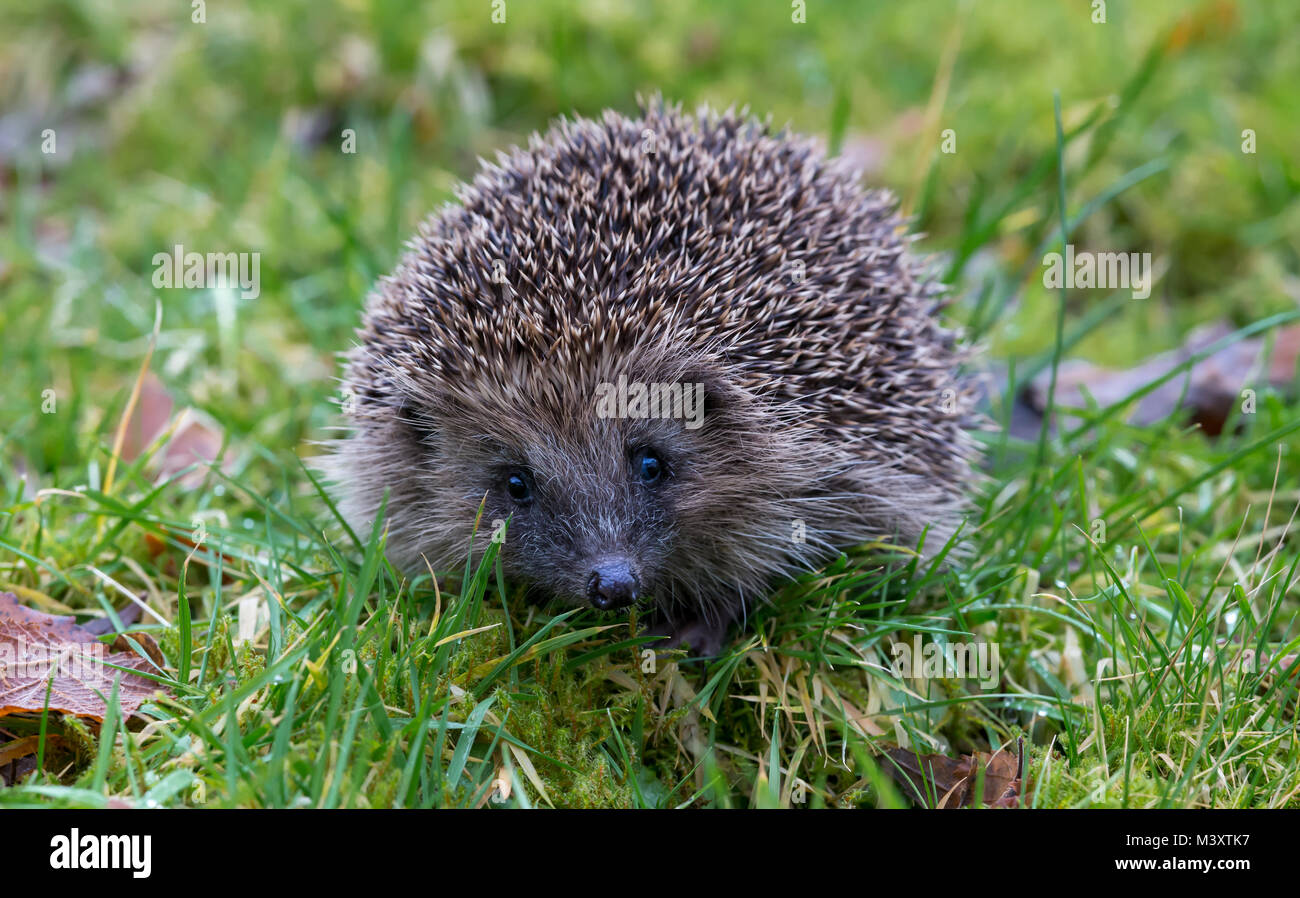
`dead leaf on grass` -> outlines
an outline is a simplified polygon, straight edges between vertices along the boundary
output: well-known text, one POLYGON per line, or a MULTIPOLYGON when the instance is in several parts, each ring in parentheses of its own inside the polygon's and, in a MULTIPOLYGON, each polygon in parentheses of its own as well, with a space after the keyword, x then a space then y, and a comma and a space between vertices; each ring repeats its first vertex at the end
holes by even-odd
POLYGON ((1007 808, 1020 806, 1023 741, 1016 756, 1002 748, 993 753, 979 752, 956 759, 940 755, 921 755, 909 749, 891 748, 884 753, 893 761, 884 765, 885 769, 913 800, 924 807, 939 809, 963 808, 974 805, 976 784, 983 776, 982 806, 994 808, 1007 808))
MULTIPOLYGON (((1224 347, 1180 372, 1137 401, 1127 420, 1138 426, 1151 426, 1181 410, 1209 436, 1220 434, 1236 403, 1243 401, 1243 391, 1266 385, 1284 393, 1293 390, 1297 358, 1300 353, 1300 325, 1277 330, 1269 359, 1264 358, 1265 341, 1261 338, 1245 339, 1224 347)), ((1232 333, 1232 327, 1224 322, 1194 330, 1179 348, 1151 357, 1128 369, 1107 369, 1082 360, 1064 361, 1058 370, 1055 405, 1060 413, 1089 407, 1088 396, 1102 409, 1116 403, 1178 368, 1199 352, 1232 333)), ((1024 390, 1026 404, 1038 415, 1045 413, 1050 386, 1051 370, 1040 373, 1024 390)))
POLYGON ((48 689, 50 711, 102 722, 115 678, 120 677, 118 698, 122 717, 130 716, 164 687, 130 670, 152 672, 164 661, 154 640, 143 632, 129 635, 149 657, 137 655, 126 636, 121 633, 111 646, 104 646, 94 634, 68 617, 50 615, 22 605, 11 593, 0 593, 0 717, 24 713, 40 714, 45 707, 48 689))
MULTIPOLYGON (((204 415, 193 409, 185 409, 173 417, 174 401, 159 379, 150 372, 145 374, 138 400, 130 418, 126 423, 121 453, 122 461, 132 462, 170 429, 171 433, 167 441, 150 460, 149 465, 162 477, 170 477, 197 463, 197 468, 182 477, 180 481, 185 486, 199 486, 207 473, 207 466, 220 456, 224 438, 219 427, 204 415)), ((221 458, 221 469, 226 472, 232 469, 235 457, 233 452, 228 451, 221 458)))

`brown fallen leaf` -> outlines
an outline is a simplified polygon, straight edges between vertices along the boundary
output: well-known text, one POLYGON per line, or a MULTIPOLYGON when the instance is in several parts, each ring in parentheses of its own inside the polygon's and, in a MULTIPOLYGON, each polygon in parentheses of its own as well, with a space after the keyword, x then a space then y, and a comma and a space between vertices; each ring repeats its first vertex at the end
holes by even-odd
POLYGON ((114 653, 135 653, 135 645, 145 652, 149 659, 160 669, 165 667, 166 661, 153 637, 149 634, 144 632, 133 632, 131 633, 119 633, 109 647, 110 651, 114 653))
POLYGON ((940 755, 920 755, 911 750, 898 748, 887 749, 885 754, 893 761, 884 768, 915 802, 927 808, 944 809, 969 807, 973 805, 976 784, 983 776, 983 806, 994 808, 1019 807, 1021 794, 1021 759, 1023 752, 1023 739, 1016 756, 1002 749, 992 753, 980 752, 955 759, 940 755))
POLYGON ((961 772, 962 761, 940 755, 920 755, 907 749, 891 748, 884 752, 894 763, 882 765, 891 776, 904 790, 913 801, 926 807, 933 807, 958 784, 964 782, 965 774, 961 772))
MULTIPOLYGON (((172 431, 167 441, 148 463, 162 478, 170 477, 196 463, 200 466, 182 477, 180 483, 192 487, 201 484, 207 472, 207 464, 216 460, 221 453, 223 438, 219 427, 194 409, 184 409, 174 418, 174 402, 159 379, 150 372, 145 374, 139 397, 130 419, 126 423, 120 458, 127 463, 133 461, 171 427, 172 431)), ((233 466, 235 454, 227 451, 221 459, 221 469, 228 472, 233 466)))
MULTIPOLYGON (((132 639, 160 668, 165 666, 165 660, 154 638, 148 632, 135 632, 130 634, 118 632, 114 641, 109 647, 112 652, 134 652, 135 648, 130 644, 132 639)), ((77 625, 73 622, 74 626, 96 638, 113 632, 114 624, 111 618, 105 616, 92 619, 84 624, 77 625)), ((139 621, 142 613, 140 605, 132 603, 116 611, 118 621, 125 627, 129 627, 139 621)), ((67 621, 72 619, 66 617, 50 616, 53 621, 67 621)))
MULTIPOLYGON (((0 786, 7 787, 19 782, 35 770, 37 758, 40 748, 40 735, 15 736, 0 729, 0 786)), ((53 756, 66 753, 65 742, 62 736, 48 733, 45 738, 45 757, 47 765, 53 756)))
POLYGON ((154 672, 154 664, 164 660, 152 639, 142 632, 130 635, 150 657, 137 655, 121 634, 110 648, 99 642, 95 634, 76 624, 72 618, 46 614, 23 605, 11 593, 0 593, 0 717, 18 713, 41 713, 49 690, 49 710, 102 722, 115 678, 120 675, 119 698, 121 716, 128 717, 164 687, 129 670, 154 672))
MULTIPOLYGON (((0 784, 8 786, 20 780, 34 770, 41 740, 39 735, 31 735, 0 742, 0 784)), ((45 734, 46 758, 64 748, 64 741, 62 736, 54 734, 45 734)))
POLYGON ((27 736, 14 740, 0 743, 0 767, 37 752, 39 745, 39 736, 27 736))
MULTIPOLYGON (((1300 325, 1277 330, 1269 363, 1261 357, 1266 343, 1260 337, 1238 341, 1191 365, 1189 370, 1176 375, 1136 402, 1127 419, 1137 426, 1150 426, 1185 408, 1191 420, 1210 436, 1218 435, 1245 389, 1256 388, 1263 382, 1280 391, 1293 390, 1297 357, 1300 353, 1300 325)), ((1143 361, 1128 370, 1107 369, 1081 360, 1063 362, 1059 368, 1055 400, 1058 410, 1088 408, 1085 391, 1101 409, 1118 402, 1184 364, 1188 359, 1232 332, 1231 325, 1222 322, 1193 330, 1182 346, 1143 361)), ((1038 415, 1045 414, 1050 386, 1051 370, 1040 373, 1024 390, 1026 404, 1038 415)))

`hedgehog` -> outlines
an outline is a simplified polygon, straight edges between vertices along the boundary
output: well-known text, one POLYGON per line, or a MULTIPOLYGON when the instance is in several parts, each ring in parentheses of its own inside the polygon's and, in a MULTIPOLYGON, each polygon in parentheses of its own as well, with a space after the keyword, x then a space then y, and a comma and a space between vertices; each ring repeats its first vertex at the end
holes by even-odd
POLYGON ((689 112, 658 99, 641 103, 637 114, 564 119, 483 167, 448 206, 424 221, 393 274, 381 280, 367 300, 358 342, 343 358, 347 434, 326 464, 346 520, 365 528, 383 511, 387 554, 400 570, 445 569, 480 555, 489 540, 475 527, 494 521, 505 575, 536 595, 610 612, 634 607, 650 615, 650 634, 701 656, 717 655, 731 630, 777 583, 864 544, 882 540, 916 548, 925 558, 958 539, 974 462, 972 398, 958 376, 967 352, 958 332, 939 322, 945 293, 917 254, 890 192, 862 187, 860 175, 807 139, 739 110, 689 112))

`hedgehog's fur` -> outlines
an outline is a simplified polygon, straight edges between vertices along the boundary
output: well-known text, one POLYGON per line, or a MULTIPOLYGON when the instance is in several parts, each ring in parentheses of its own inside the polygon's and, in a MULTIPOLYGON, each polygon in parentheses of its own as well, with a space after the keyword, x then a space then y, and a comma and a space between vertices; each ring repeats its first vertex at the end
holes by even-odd
POLYGON ((938 292, 909 253, 892 197, 860 188, 856 174, 825 158, 812 141, 772 131, 743 112, 689 114, 655 101, 633 119, 609 111, 599 120, 569 120, 486 166, 452 206, 426 221, 396 270, 369 298, 359 345, 347 357, 345 392, 353 434, 328 463, 346 516, 359 527, 371 523, 387 490, 387 551, 397 565, 415 570, 463 563, 480 502, 487 522, 511 518, 502 557, 506 571, 548 594, 576 601, 585 597, 593 560, 614 555, 629 562, 641 599, 652 599, 670 622, 701 618, 725 626, 782 576, 830 558, 840 549, 883 537, 938 548, 955 532, 971 472, 970 399, 956 379, 961 352, 935 318, 938 292), (620 378, 645 383, 705 384, 704 426, 693 430, 674 420, 601 418, 594 409, 597 386, 620 378), (642 484, 628 459, 651 445, 670 471, 653 487, 642 484), (533 479, 533 503, 520 507, 505 492, 506 477, 520 470, 533 479))

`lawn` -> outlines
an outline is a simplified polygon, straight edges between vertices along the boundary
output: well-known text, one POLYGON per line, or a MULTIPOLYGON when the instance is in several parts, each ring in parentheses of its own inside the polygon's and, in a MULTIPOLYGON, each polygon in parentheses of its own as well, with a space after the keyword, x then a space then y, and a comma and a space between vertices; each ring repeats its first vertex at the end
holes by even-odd
POLYGON ((304 806, 900 806, 909 798, 890 776, 889 748, 949 756, 1024 747, 1026 807, 1294 807, 1300 804, 1300 747, 1296 735, 1300 553, 1290 527, 1300 496, 1300 406, 1294 389, 1236 371, 1253 404, 1236 403, 1222 436, 1208 437, 1177 414, 1141 427, 1127 422, 1133 399, 1087 409, 1049 433, 1013 438, 1005 426, 1016 387, 1066 357, 1126 369, 1208 323, 1229 322, 1233 341, 1274 335, 1300 319, 1300 13, 1292 0, 1110 3, 1100 24, 1090 3, 810 3, 800 24, 787 3, 508 2, 498 24, 490 2, 207 4, 200 23, 188 3, 72 1, 0 6, 0 591, 44 612, 100 616, 138 601, 149 607, 137 627, 161 648, 160 693, 128 721, 16 715, 0 718, 0 741, 57 733, 43 768, 0 792, 0 805, 304 806), (338 353, 351 345, 364 297, 424 219, 485 159, 561 115, 634 110, 638 92, 687 102, 747 106, 856 160, 870 183, 895 190, 954 299, 948 313, 980 348, 978 367, 1009 371, 980 434, 987 460, 956 562, 923 564, 907 549, 859 549, 779 589, 727 653, 713 661, 648 659, 628 620, 529 604, 498 572, 493 544, 480 566, 406 577, 383 560, 383 531, 348 531, 309 465, 339 422, 338 353), (1151 293, 1045 287, 1042 256, 1061 247, 1063 220, 1070 244, 1091 250, 1151 253, 1157 275, 1151 293), (123 422, 159 405, 155 383, 220 439, 227 464, 167 468, 168 436, 143 447, 123 422), (156 286, 154 256, 180 245, 191 251, 260 253, 258 293, 156 286), (996 645, 1001 665, 992 683, 895 669, 895 644, 996 645))

